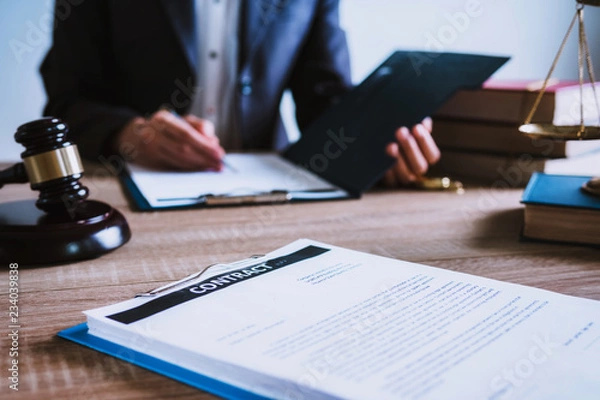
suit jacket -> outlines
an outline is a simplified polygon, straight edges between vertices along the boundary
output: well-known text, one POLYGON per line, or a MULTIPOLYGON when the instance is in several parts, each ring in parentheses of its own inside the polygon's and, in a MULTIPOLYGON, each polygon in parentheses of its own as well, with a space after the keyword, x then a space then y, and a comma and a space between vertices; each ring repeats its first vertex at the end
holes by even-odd
MULTIPOLYGON (((40 69, 48 96, 44 114, 63 118, 70 127, 70 136, 78 145, 83 156, 95 160, 102 155, 111 153, 110 139, 135 116, 148 116, 165 104, 185 115, 190 107, 196 82, 197 65, 194 0, 88 0, 69 6, 68 10, 58 2, 55 10, 57 23, 53 36, 53 44, 40 69)), ((333 97, 350 86, 349 56, 344 32, 339 28, 338 0, 242 0, 240 16, 239 76, 236 100, 236 110, 245 148, 272 149, 285 133, 279 113, 279 105, 283 91, 290 88, 296 104, 297 121, 301 129, 329 106, 333 97)))

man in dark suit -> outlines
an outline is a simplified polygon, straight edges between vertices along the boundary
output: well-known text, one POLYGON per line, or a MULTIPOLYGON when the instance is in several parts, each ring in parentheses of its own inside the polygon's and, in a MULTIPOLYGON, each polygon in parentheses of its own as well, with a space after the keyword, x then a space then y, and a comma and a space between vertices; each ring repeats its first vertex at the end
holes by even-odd
MULTIPOLYGON (((96 160, 102 156, 118 153, 131 160, 151 166, 184 169, 219 169, 224 151, 218 138, 222 132, 214 132, 214 126, 202 116, 190 114, 198 83, 198 66, 197 10, 198 0, 159 0, 87 0, 70 6, 70 13, 57 23, 53 38, 53 45, 40 69, 49 98, 44 113, 64 118, 71 128, 71 135, 85 158, 96 160), (166 106, 177 113, 160 110, 166 106)), ((231 105, 240 137, 236 149, 275 149, 285 144, 285 133, 278 110, 283 92, 290 88, 295 102, 298 125, 302 129, 330 105, 335 98, 351 86, 347 45, 344 33, 339 26, 338 0, 240 0, 238 16, 235 93, 231 105)), ((409 182, 426 171, 428 166, 439 158, 439 151, 431 138, 429 120, 409 130, 405 128, 397 130, 398 143, 389 144, 388 152, 399 159, 397 165, 386 177, 388 183, 409 182)))

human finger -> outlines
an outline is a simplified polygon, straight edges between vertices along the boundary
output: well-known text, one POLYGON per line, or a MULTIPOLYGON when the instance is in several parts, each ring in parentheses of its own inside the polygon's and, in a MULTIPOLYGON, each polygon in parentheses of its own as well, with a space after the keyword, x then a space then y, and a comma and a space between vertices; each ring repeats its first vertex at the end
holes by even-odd
POLYGON ((150 123, 156 126, 164 134, 171 138, 174 142, 179 143, 179 147, 188 144, 194 152, 201 156, 206 157, 220 163, 223 156, 224 152, 220 145, 197 131, 185 120, 166 110, 160 110, 154 114, 150 119, 150 123))
POLYGON ((171 143, 166 144, 162 142, 158 153, 160 159, 165 166, 173 169, 193 171, 212 170, 222 170, 222 163, 217 163, 212 159, 205 156, 197 154, 189 145, 185 144, 179 146, 175 146, 171 143))
POLYGON ((184 120, 188 122, 195 129, 202 134, 208 137, 214 138, 218 140, 218 137, 216 136, 214 124, 209 120, 198 117, 192 114, 188 114, 183 116, 184 120))
POLYGON ((390 174, 386 177, 384 182, 390 186, 396 186, 399 184, 405 185, 416 181, 417 177, 409 168, 401 152, 397 143, 390 143, 386 148, 387 154, 396 159, 395 164, 388 171, 390 174))
POLYGON ((421 123, 429 132, 432 132, 433 130, 433 122, 431 117, 427 117, 423 119, 421 123))
POLYGON ((418 124, 413 127, 412 131, 412 135, 415 139, 422 153, 426 160, 429 165, 435 164, 440 159, 441 153, 430 132, 424 124, 418 124))
POLYGON ((399 146, 399 151, 402 156, 400 158, 405 160, 408 168, 416 175, 423 175, 427 170, 429 165, 416 140, 406 127, 400 127, 396 132, 396 136, 399 146))

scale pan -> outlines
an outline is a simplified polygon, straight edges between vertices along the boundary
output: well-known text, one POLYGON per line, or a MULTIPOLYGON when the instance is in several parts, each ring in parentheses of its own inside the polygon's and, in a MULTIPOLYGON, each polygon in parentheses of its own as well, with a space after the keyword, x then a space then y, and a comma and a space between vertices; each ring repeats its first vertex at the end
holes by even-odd
POLYGON ((519 127, 520 132, 532 138, 546 138, 556 140, 589 140, 600 139, 600 126, 583 126, 584 130, 579 134, 581 127, 580 125, 559 126, 551 124, 524 124, 519 127))
POLYGON ((589 181, 582 185, 582 189, 591 194, 596 196, 600 196, 600 177, 596 177, 589 180, 589 181))

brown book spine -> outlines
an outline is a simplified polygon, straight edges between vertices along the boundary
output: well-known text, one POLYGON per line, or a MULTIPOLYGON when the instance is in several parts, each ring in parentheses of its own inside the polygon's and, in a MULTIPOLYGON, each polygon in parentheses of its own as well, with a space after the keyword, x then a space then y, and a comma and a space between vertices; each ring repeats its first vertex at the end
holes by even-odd
MULTIPOLYGON (((434 117, 506 123, 519 124, 523 123, 532 107, 538 93, 525 90, 485 89, 462 90, 457 93, 434 113, 434 117)), ((549 122, 553 120, 555 108, 555 95, 553 91, 544 94, 532 121, 549 122)))
POLYGON ((435 118, 434 122, 433 137, 440 148, 515 155, 527 154, 538 157, 559 158, 567 156, 567 147, 566 142, 555 141, 548 139, 534 139, 524 135, 518 131, 518 125, 511 124, 460 120, 435 118))

